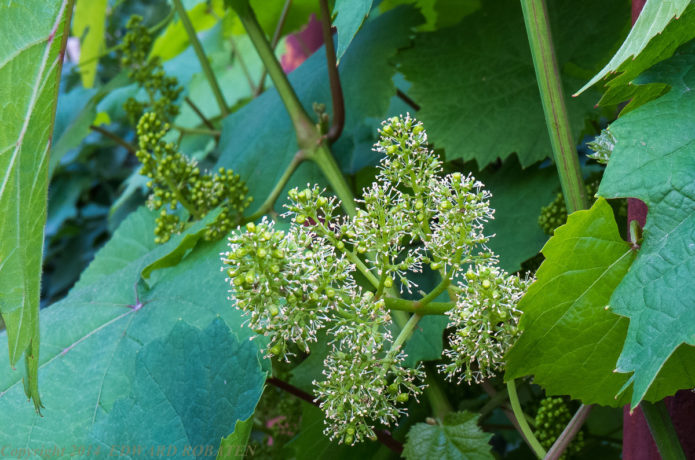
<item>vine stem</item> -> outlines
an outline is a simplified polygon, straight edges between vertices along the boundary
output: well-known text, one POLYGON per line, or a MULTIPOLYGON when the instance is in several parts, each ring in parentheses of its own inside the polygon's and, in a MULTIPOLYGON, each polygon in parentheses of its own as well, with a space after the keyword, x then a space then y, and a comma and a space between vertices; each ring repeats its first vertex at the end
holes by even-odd
POLYGON ((655 403, 651 403, 644 401, 640 404, 648 426, 657 446, 659 452, 664 460, 685 460, 686 458, 666 406, 665 402, 662 400, 655 403))
MULTIPOLYGON (((276 26, 271 42, 271 49, 275 50, 276 46, 279 41, 292 1, 293 0, 285 0, 285 3, 279 19, 276 26)), ((256 86, 256 90, 254 94, 254 98, 258 96, 263 92, 267 75, 267 71, 265 67, 264 67, 258 84, 256 86)))
POLYGON ((210 120, 207 119, 200 109, 187 95, 184 99, 185 101, 207 127, 211 130, 215 130, 215 127, 210 120))
POLYGON ((289 115, 294 127, 299 148, 308 152, 316 147, 318 143, 318 134, 317 129, 302 105, 277 59, 271 46, 252 9, 247 1, 232 1, 232 7, 237 13, 251 41, 273 82, 289 115))
POLYGON ((552 148, 567 208, 569 214, 589 207, 585 191, 574 141, 565 104, 556 56, 554 51, 547 8, 544 0, 521 0, 521 3, 543 108, 552 148))
POLYGON ((558 460, 567 448, 569 444, 579 431, 588 417, 593 406, 582 404, 561 434, 554 443, 548 453, 544 460, 558 460))
POLYGON ((217 103, 223 116, 227 116, 230 112, 218 82, 211 67, 204 50, 197 36, 196 32, 181 0, 173 0, 173 3, 191 43, 207 80, 212 90, 217 103))
POLYGON ((522 435, 529 446, 539 459, 544 459, 547 453, 535 436, 528 423, 521 407, 517 392, 515 380, 510 380, 507 384, 509 399, 514 415, 522 433, 522 435))
POLYGON ((327 66, 330 86, 332 99, 333 114, 331 127, 326 134, 327 139, 332 142, 338 139, 342 133, 345 121, 345 109, 343 93, 339 73, 335 49, 332 34, 331 17, 327 0, 319 0, 321 15, 322 30, 326 55, 327 66))

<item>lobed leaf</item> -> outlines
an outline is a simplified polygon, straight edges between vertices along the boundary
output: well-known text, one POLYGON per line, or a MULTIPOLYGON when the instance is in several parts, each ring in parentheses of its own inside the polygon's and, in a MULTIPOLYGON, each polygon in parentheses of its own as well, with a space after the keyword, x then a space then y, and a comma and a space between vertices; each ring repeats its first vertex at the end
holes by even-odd
POLYGON ((533 374, 534 382, 544 387, 547 393, 553 395, 569 395, 586 403, 614 406, 625 404, 623 400, 613 398, 627 378, 613 372, 626 331, 626 320, 605 309, 613 291, 626 274, 635 257, 634 251, 620 236, 611 206, 600 197, 590 210, 576 212, 570 215, 566 224, 557 229, 542 251, 546 259, 536 273, 536 279, 518 306, 523 312, 520 324, 522 335, 508 353, 505 381, 533 374))
MULTIPOLYGON (((596 83, 610 74, 625 70, 625 64, 632 61, 644 51, 652 39, 661 34, 671 21, 678 18, 692 1, 690 0, 675 0, 671 1, 653 0, 647 0, 639 16, 622 45, 607 64, 588 82, 574 95, 580 94, 596 83)), ((669 40, 674 40, 673 33, 668 33, 669 40)), ((652 48, 648 51, 652 53, 656 50, 652 48)))
POLYGON ((336 57, 339 61, 343 55, 369 14, 372 4, 372 0, 336 0, 333 12, 336 16, 333 23, 338 32, 338 42, 336 52, 336 57))
POLYGON ((617 140, 598 194, 607 197, 635 197, 645 202, 649 208, 643 241, 635 263, 612 295, 610 303, 613 311, 628 318, 630 322, 626 340, 617 365, 618 372, 633 373, 628 382, 633 385, 631 404, 633 409, 654 385, 655 379, 670 370, 674 372, 672 390, 695 387, 695 370, 692 358, 695 352, 695 286, 692 282, 695 270, 695 116, 695 44, 691 44, 682 54, 663 62, 643 75, 644 82, 664 82, 672 87, 667 94, 636 109, 617 120, 610 128, 617 140))
POLYGON ((407 441, 404 446, 403 457, 410 460, 429 458, 447 460, 479 460, 496 458, 491 451, 489 442, 492 435, 481 431, 477 424, 478 415, 470 412, 458 412, 447 414, 442 422, 435 425, 424 423, 418 423, 412 426, 407 436, 407 441))

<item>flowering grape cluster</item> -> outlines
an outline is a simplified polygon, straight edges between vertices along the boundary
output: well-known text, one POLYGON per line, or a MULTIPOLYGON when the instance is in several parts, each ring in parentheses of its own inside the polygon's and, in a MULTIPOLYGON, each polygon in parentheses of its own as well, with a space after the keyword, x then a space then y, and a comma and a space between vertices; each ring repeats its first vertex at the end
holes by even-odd
POLYGON ((207 226, 203 237, 207 240, 216 240, 227 234, 232 228, 238 225, 243 211, 251 202, 246 184, 232 171, 221 167, 214 175, 202 172, 195 162, 176 150, 173 144, 163 139, 170 127, 160 119, 156 112, 145 112, 136 126, 139 145, 136 155, 142 165, 141 174, 149 177, 148 186, 153 190, 147 204, 152 208, 160 210, 155 229, 155 241, 160 244, 169 240, 171 234, 180 232, 191 217, 197 220, 201 219, 218 206, 222 208, 219 213, 207 226), (179 204, 188 215, 182 218, 178 212, 179 204))
POLYGON ((177 101, 183 88, 178 85, 177 78, 166 76, 158 57, 148 57, 153 38, 138 16, 132 16, 128 23, 128 31, 123 40, 121 61, 124 67, 129 69, 128 76, 147 92, 149 102, 142 102, 130 97, 124 107, 130 119, 137 124, 138 149, 135 154, 143 166, 140 173, 150 179, 148 186, 152 191, 148 201, 149 208, 159 211, 154 230, 156 243, 163 243, 169 240, 172 234, 181 232, 191 219, 200 220, 214 209, 220 207, 219 213, 207 224, 204 235, 205 240, 216 240, 225 235, 240 222, 244 210, 250 203, 247 186, 234 171, 221 168, 214 174, 201 171, 195 162, 179 152, 174 144, 165 140, 170 128, 168 120, 172 120, 179 112, 177 101))
MULTIPOLYGON (((290 190, 286 216, 292 220, 288 231, 282 231, 266 219, 230 236, 230 250, 222 254, 223 267, 232 286, 231 298, 248 317, 249 327, 268 338, 268 354, 288 359, 294 346, 309 352, 309 342, 316 342, 318 330, 326 330, 331 350, 324 362, 323 381, 314 382, 327 422, 326 435, 348 444, 375 437, 375 423, 391 425, 406 411, 401 405, 422 392, 425 374, 421 367, 407 368, 402 347, 409 333, 407 326, 395 339, 392 335, 393 326, 389 306, 399 295, 418 287, 414 275, 427 269, 439 273, 445 290, 457 299, 449 310, 450 326, 457 330, 445 355, 453 363, 440 369, 449 376, 461 374, 468 381, 492 375, 502 367, 502 356, 517 335, 519 311, 515 308, 528 282, 507 274, 497 266, 497 257, 489 250, 483 225, 494 216, 489 204, 490 193, 472 176, 455 173, 443 176, 442 163, 430 148, 422 124, 406 115, 384 121, 375 150, 384 155, 375 182, 363 191, 355 217, 340 216, 338 200, 316 186, 290 190), (356 280, 365 278, 372 288, 363 288, 356 280)), ((425 295, 418 303, 425 306, 432 298, 425 295)))
MULTIPOLYGON (((538 440, 545 449, 550 449, 571 419, 572 415, 566 402, 562 397, 547 397, 542 400, 535 419, 535 433, 538 440)), ((563 460, 574 457, 582 450, 585 444, 584 435, 584 430, 580 430, 560 458, 563 460)))
POLYGON ((483 265, 468 270, 465 275, 466 283, 461 285, 462 291, 458 298, 456 308, 448 311, 449 327, 455 329, 449 339, 450 349, 445 349, 443 355, 451 361, 439 367, 451 380, 457 375, 459 381, 474 381, 478 383, 494 375, 504 368, 504 354, 514 343, 520 334, 518 327, 521 312, 516 306, 530 284, 530 280, 507 274, 497 267, 488 265, 483 265))

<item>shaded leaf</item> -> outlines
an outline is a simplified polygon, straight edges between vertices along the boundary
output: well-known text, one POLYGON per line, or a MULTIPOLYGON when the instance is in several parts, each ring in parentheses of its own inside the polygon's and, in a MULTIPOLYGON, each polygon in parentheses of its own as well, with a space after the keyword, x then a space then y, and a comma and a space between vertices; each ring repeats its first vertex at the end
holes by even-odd
POLYGON ((62 58, 61 45, 64 41, 64 29, 72 8, 72 0, 48 2, 30 0, 23 2, 3 2, 0 6, 0 89, 0 98, 3 102, 0 118, 0 232, 0 313, 7 329, 9 360, 6 364, 13 367, 24 353, 27 367, 26 394, 32 398, 37 409, 41 406, 38 390, 37 370, 39 355, 39 312, 40 281, 44 232, 47 210, 48 160, 62 58), (19 77, 23 84, 16 84, 19 77))
MULTIPOLYGON (((519 1, 513 0, 485 1, 481 10, 467 16, 457 26, 432 32, 418 34, 413 47, 398 54, 400 69, 412 84, 409 94, 421 107, 417 115, 428 129, 430 140, 437 146, 446 150, 448 159, 476 160, 480 168, 516 152, 523 168, 551 155, 551 148, 519 1)), ((604 55, 623 38, 629 27, 629 2, 621 0, 591 0, 580 2, 569 0, 553 0, 548 5, 561 74, 567 96, 597 71, 604 55)), ((576 98, 566 100, 572 131, 576 137, 584 127, 585 117, 599 117, 594 107, 596 95, 588 93, 576 98)))
POLYGON ((512 156, 499 169, 490 167, 480 172, 473 172, 476 178, 485 184, 485 188, 491 192, 490 206, 495 210, 494 219, 486 225, 486 233, 495 235, 489 242, 489 247, 500 256, 500 266, 508 272, 514 272, 520 269, 523 262, 537 254, 547 240, 547 236, 537 223, 541 208, 549 203, 555 197, 555 190, 559 188, 556 169, 552 167, 530 167, 523 171, 517 158, 512 156))
POLYGON ((435 425, 420 423, 413 425, 408 433, 402 456, 408 460, 425 459, 458 460, 471 460, 494 459, 489 441, 492 436, 481 431, 477 424, 478 415, 470 412, 458 412, 447 414, 442 422, 435 425))
MULTIPOLYGON (((117 400, 108 414, 98 419, 92 429, 92 437, 105 446, 129 446, 136 449, 165 444, 169 456, 208 458, 217 453, 219 440, 233 430, 237 420, 245 420, 251 416, 261 395, 265 376, 260 367, 257 357, 257 347, 247 340, 240 343, 222 319, 216 319, 203 330, 179 320, 168 335, 148 343, 136 354, 134 378, 130 395, 117 400)), ((131 457, 140 458, 147 455, 131 452, 131 457)))
POLYGON ((79 69, 83 86, 87 89, 93 87, 99 61, 99 57, 103 52, 105 44, 105 38, 104 33, 106 12, 108 4, 108 0, 76 0, 72 30, 74 35, 80 38, 80 46, 79 69))
POLYGON ((336 52, 336 56, 338 60, 342 57, 368 15, 372 5, 372 0, 336 0, 333 12, 333 15, 337 15, 333 21, 333 26, 335 26, 338 32, 338 42, 336 52))
MULTIPOLYGON (((94 437, 122 436, 124 431, 114 428, 109 420, 110 413, 127 403, 146 408, 149 403, 142 398, 159 398, 150 383, 142 382, 143 367, 158 359, 154 350, 165 348, 167 341, 188 333, 171 331, 182 321, 194 328, 203 329, 220 317, 244 344, 253 333, 242 326, 243 319, 227 298, 229 286, 220 270, 219 253, 225 249, 226 242, 200 245, 175 267, 159 269, 150 276, 149 289, 139 279, 143 268, 177 248, 185 235, 176 235, 165 245, 155 246, 152 236, 156 214, 142 207, 126 219, 85 272, 66 298, 42 311, 41 322, 42 350, 39 373, 46 385, 42 388, 46 417, 40 417, 26 407, 18 372, 0 373, 0 413, 12 414, 13 422, 0 427, 0 443, 12 444, 21 438, 27 447, 41 447, 49 443, 59 445, 94 445, 94 437)), ((209 363, 212 371, 228 372, 230 363, 235 367, 255 369, 259 358, 244 345, 239 353, 217 352, 209 359, 223 359, 209 363)), ((181 367, 191 382, 202 377, 194 375, 205 361, 200 361, 195 347, 184 347, 188 352, 178 352, 177 359, 168 359, 167 366, 181 367)), ((158 445, 178 442, 174 427, 178 421, 154 412, 158 420, 137 437, 160 433, 158 445), (158 426, 172 428, 165 431, 158 426)), ((247 418, 261 393, 262 379, 252 380, 257 390, 247 392, 241 401, 244 405, 234 409, 239 418, 247 418)), ((189 396, 190 407, 207 405, 213 395, 202 387, 189 396)), ((229 433, 234 421, 224 423, 224 434, 209 420, 203 420, 215 434, 214 445, 218 444, 221 436, 229 433)), ((0 356, 0 366, 10 364, 0 356)), ((198 423, 192 419, 185 423, 198 423)))

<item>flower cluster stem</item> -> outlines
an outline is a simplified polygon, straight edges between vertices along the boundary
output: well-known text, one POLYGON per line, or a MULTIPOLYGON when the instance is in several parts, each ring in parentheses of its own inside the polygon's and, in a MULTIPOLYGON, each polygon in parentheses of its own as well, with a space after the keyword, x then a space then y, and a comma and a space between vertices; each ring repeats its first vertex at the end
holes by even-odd
POLYGON ((523 412, 518 396, 515 381, 511 379, 507 384, 508 393, 513 412, 525 440, 528 445, 539 459, 544 459, 546 455, 546 451, 545 450, 535 436, 528 423, 523 412))
POLYGON ((564 99, 557 61, 553 46, 548 13, 544 0, 522 0, 521 3, 534 65, 552 148, 568 212, 572 213, 589 207, 584 187, 574 140, 572 134, 564 99))
POLYGON ((224 97, 201 43, 198 39, 195 29, 183 5, 181 0, 173 0, 174 5, 195 52, 205 76, 209 83, 222 115, 226 116, 230 113, 224 97))

